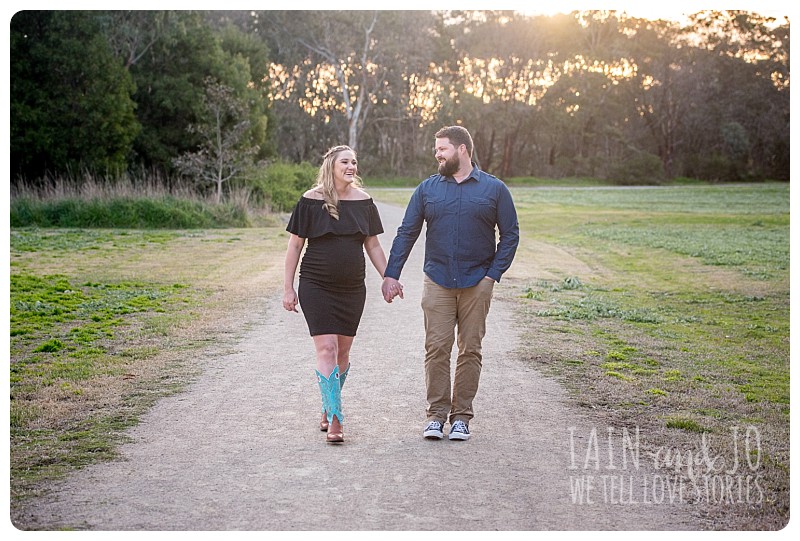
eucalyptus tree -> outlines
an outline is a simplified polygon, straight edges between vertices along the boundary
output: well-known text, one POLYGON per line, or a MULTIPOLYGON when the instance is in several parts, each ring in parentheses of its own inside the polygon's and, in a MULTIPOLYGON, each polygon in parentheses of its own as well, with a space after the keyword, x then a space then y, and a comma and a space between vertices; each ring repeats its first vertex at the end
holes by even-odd
POLYGON ((451 50, 448 69, 454 98, 448 101, 448 107, 444 112, 453 124, 462 122, 471 130, 475 142, 476 156, 483 168, 504 177, 519 174, 521 169, 514 164, 536 144, 534 131, 529 124, 537 103, 543 96, 545 89, 542 82, 548 69, 548 49, 541 29, 547 18, 531 18, 509 11, 491 11, 483 12, 455 11, 445 13, 445 25, 451 37, 451 50))
POLYGON ((403 174, 417 176, 428 173, 435 164, 430 152, 434 134, 441 126, 439 114, 444 96, 449 90, 443 78, 441 47, 442 36, 436 31, 436 17, 432 11, 392 11, 381 13, 383 31, 392 33, 392 39, 385 43, 381 58, 388 68, 383 86, 360 137, 360 147, 366 151, 361 161, 374 173, 392 175, 403 174))
POLYGON ((700 60, 693 66, 696 78, 691 98, 703 100, 707 107, 702 118, 693 117, 693 129, 707 137, 706 152, 719 157, 717 161, 724 160, 731 170, 730 179, 745 179, 752 176, 789 179, 789 21, 780 21, 752 13, 737 11, 704 11, 694 14, 683 31, 685 43, 691 41, 700 60), (747 149, 741 148, 746 140, 747 149))
MULTIPOLYGON (((650 143, 655 146, 655 153, 661 158, 666 176, 670 178, 675 175, 679 148, 686 142, 682 139, 687 132, 683 129, 688 112, 694 107, 686 88, 693 78, 684 68, 690 64, 688 49, 679 48, 676 43, 680 28, 677 23, 665 20, 628 20, 628 31, 631 36, 629 54, 632 64, 636 66, 636 71, 627 87, 638 116, 648 128, 650 143)), ((639 145, 648 145, 648 140, 641 140, 639 145)))
MULTIPOLYGON (((299 108, 306 116, 300 129, 313 123, 324 137, 335 137, 356 149, 362 146, 361 136, 371 123, 376 110, 380 109, 385 117, 387 108, 399 105, 407 91, 402 81, 408 63, 421 57, 426 48, 424 30, 427 12, 369 11, 271 11, 260 13, 261 35, 269 44, 275 59, 270 76, 273 87, 273 100, 287 105, 283 110, 299 108)), ((320 144, 331 144, 329 140, 320 144)))
POLYGON ((110 46, 116 55, 123 63, 125 67, 129 68, 138 62, 159 39, 168 28, 172 17, 172 12, 166 11, 147 11, 125 10, 123 11, 103 11, 97 12, 97 20, 101 25, 110 46))
POLYGON ((301 106, 312 115, 319 114, 328 120, 336 114, 343 114, 347 127, 347 144, 357 150, 360 136, 388 72, 388 67, 380 61, 381 39, 378 28, 379 12, 271 12, 264 18, 279 60, 285 63, 283 67, 296 75, 288 81, 293 87, 285 87, 288 94, 296 87, 301 106), (307 71, 306 65, 313 71, 307 71))
POLYGON ((247 141, 255 150, 254 159, 261 160, 271 158, 276 155, 274 139, 275 117, 270 107, 268 77, 269 53, 266 44, 255 33, 242 30, 232 24, 227 24, 218 30, 217 34, 222 50, 229 59, 229 73, 226 78, 226 84, 232 87, 236 94, 246 107, 249 126, 246 136, 247 141))

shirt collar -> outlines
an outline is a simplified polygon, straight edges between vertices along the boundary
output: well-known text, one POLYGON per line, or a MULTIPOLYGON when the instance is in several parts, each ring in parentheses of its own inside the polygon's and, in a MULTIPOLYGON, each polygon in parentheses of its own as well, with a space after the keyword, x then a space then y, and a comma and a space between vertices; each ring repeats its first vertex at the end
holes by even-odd
MULTIPOLYGON (((472 166, 472 170, 468 176, 461 182, 465 182, 470 179, 474 179, 475 181, 480 182, 482 172, 474 161, 471 161, 472 166)), ((439 175, 441 181, 445 181, 448 179, 452 179, 454 180, 452 176, 439 175)))
POLYGON ((480 182, 481 178, 481 171, 478 167, 476 163, 473 161, 471 162, 473 167, 469 177, 467 177, 467 179, 472 178, 479 182, 480 182))

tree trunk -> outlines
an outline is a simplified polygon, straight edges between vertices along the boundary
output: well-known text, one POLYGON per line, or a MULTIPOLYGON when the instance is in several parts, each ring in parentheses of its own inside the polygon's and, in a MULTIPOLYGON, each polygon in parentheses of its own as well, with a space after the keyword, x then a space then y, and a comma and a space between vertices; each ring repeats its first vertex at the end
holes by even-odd
POLYGON ((514 134, 507 134, 504 139, 504 149, 500 173, 500 178, 506 178, 510 176, 512 170, 513 154, 513 146, 516 139, 516 133, 514 134))

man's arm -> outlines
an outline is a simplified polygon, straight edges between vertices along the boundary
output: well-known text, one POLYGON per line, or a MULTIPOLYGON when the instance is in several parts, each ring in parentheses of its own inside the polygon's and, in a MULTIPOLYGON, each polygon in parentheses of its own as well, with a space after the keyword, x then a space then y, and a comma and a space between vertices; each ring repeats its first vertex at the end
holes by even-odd
POLYGON ((386 302, 391 303, 395 296, 403 297, 403 285, 398 281, 403 268, 420 233, 424 222, 424 208, 420 184, 414 192, 407 206, 403 221, 399 227, 391 248, 389 260, 384 273, 384 279, 381 290, 386 302))
POLYGON ((519 225, 516 210, 510 192, 504 184, 500 188, 497 213, 497 224, 500 235, 496 253, 491 265, 486 275, 498 283, 501 277, 510 267, 519 243, 519 225))
POLYGON ((407 206, 403 220, 397 231, 390 253, 389 259, 384 276, 390 278, 398 279, 415 243, 421 232, 424 221, 424 204, 420 184, 414 192, 407 206))

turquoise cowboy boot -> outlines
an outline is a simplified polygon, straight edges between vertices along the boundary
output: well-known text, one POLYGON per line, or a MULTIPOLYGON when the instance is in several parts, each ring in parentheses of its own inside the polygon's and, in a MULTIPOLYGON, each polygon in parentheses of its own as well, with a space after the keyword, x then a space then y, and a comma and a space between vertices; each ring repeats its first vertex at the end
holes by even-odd
MULTIPOLYGON (((326 420, 330 424, 335 416, 341 424, 344 420, 342 412, 341 399, 341 377, 339 373, 338 366, 336 366, 328 377, 323 376, 319 371, 315 371, 317 375, 322 401, 322 405, 326 415, 326 420)), ((344 441, 343 432, 329 432, 326 437, 326 441, 333 443, 340 443, 344 441)))
MULTIPOLYGON (((320 430, 324 432, 328 431, 329 425, 325 408, 324 404, 322 407, 322 418, 320 422, 320 430)), ((340 388, 343 388, 344 385, 351 366, 349 363, 347 368, 344 372, 340 374, 340 388)))

